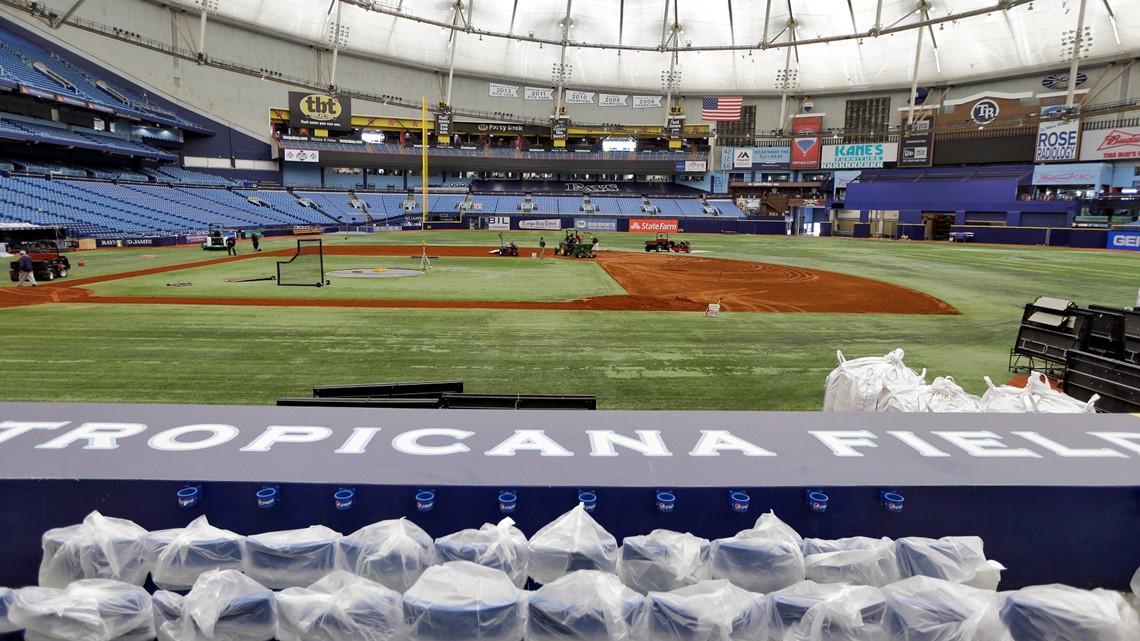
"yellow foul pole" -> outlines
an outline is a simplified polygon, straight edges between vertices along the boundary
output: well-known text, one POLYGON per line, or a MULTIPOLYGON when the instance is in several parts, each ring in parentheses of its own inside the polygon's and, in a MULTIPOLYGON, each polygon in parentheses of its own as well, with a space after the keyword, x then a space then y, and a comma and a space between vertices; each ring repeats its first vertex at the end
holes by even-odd
POLYGON ((428 148, 427 117, 426 98, 422 98, 421 129, 421 137, 422 163, 421 174, 422 196, 422 214, 421 227, 426 226, 428 207, 428 148))

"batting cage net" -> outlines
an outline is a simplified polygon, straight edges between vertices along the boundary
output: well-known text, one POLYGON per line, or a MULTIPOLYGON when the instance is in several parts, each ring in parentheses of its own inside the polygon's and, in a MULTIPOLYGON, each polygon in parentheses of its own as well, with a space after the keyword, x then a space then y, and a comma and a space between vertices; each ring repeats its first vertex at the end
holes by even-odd
POLYGON ((330 283, 325 280, 322 243, 321 239, 298 239, 296 253, 289 261, 277 261, 277 286, 314 286, 319 287, 330 283))

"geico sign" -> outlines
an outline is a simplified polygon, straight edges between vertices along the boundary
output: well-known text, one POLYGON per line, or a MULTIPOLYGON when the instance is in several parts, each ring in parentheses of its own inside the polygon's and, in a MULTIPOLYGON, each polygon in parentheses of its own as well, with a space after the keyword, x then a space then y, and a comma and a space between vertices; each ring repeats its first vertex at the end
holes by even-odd
POLYGON ((1109 244, 1110 248, 1140 249, 1140 235, 1126 234, 1115 234, 1110 237, 1109 244))

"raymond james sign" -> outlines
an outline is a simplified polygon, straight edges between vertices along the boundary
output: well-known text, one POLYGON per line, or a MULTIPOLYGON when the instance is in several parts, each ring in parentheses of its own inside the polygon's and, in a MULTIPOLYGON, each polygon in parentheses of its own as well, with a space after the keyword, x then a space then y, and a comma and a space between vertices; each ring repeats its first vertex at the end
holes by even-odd
POLYGON ((1056 486, 1135 487, 1140 453, 1140 420, 1128 414, 924 414, 890 413, 597 411, 584 426, 581 412, 542 410, 454 410, 435 412, 362 408, 4 403, 0 405, 0 479, 129 479, 133 480, 348 483, 415 485, 466 485, 512 487, 519 484, 579 486, 587 478, 592 486, 704 487, 901 485, 1056 486))

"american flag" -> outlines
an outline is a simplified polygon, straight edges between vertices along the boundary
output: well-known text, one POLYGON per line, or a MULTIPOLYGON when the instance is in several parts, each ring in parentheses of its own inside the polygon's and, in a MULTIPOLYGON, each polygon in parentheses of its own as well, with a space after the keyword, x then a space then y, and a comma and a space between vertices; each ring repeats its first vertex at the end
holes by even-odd
POLYGON ((707 96, 702 98, 702 120, 718 122, 723 121, 727 122, 740 120, 743 100, 742 96, 729 96, 711 97, 707 96))

